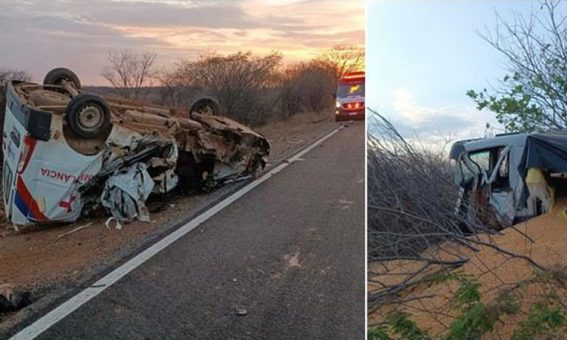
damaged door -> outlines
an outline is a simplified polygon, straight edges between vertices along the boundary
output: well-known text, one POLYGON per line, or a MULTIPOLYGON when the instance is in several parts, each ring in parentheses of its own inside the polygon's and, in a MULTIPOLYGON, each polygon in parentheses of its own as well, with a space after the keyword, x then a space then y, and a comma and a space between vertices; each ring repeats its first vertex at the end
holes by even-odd
POLYGON ((510 146, 503 146, 488 149, 462 153, 457 165, 456 182, 461 186, 457 210, 464 214, 469 221, 479 222, 486 225, 509 225, 515 216, 514 192, 510 186, 509 165, 509 158, 510 146))

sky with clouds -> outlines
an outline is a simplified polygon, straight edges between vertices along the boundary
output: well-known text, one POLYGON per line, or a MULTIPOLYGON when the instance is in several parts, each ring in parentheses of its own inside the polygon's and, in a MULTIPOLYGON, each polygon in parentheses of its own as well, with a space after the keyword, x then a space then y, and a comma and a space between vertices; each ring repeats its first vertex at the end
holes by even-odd
POLYGON ((404 136, 432 142, 439 142, 447 138, 458 139, 484 136, 487 121, 495 127, 494 132, 503 132, 490 111, 477 111, 474 102, 465 95, 467 90, 491 89, 506 73, 506 59, 481 38, 480 34, 495 29, 497 20, 496 13, 505 20, 511 20, 514 14, 527 15, 540 9, 540 1, 448 0, 368 0, 367 11, 367 105, 392 120, 404 136))
POLYGON ((157 52, 159 66, 164 68, 182 58, 191 59, 208 52, 231 53, 239 51, 249 51, 261 55, 277 50, 283 54, 285 63, 296 62, 314 57, 335 45, 346 44, 363 46, 365 39, 364 0, 124 0, 17 0, 0 0, 0 65, 26 70, 31 73, 34 81, 40 81, 48 70, 57 66, 66 66, 76 71, 85 85, 100 85, 106 83, 100 74, 105 64, 109 50, 124 48, 157 52))

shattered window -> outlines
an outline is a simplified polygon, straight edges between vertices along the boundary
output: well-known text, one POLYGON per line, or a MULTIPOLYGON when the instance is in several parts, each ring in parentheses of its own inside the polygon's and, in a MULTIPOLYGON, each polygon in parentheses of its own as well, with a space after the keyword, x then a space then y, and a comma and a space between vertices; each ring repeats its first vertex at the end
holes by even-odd
POLYGON ((465 161, 461 159, 458 163, 458 166, 455 173, 455 182, 459 184, 463 184, 468 182, 474 178, 474 177, 483 171, 487 172, 490 168, 490 151, 482 151, 469 154, 469 158, 475 163, 477 164, 480 169, 480 172, 478 168, 474 167, 472 169, 468 167, 465 161))
POLYGON ((470 159, 480 167, 480 170, 485 172, 490 170, 490 151, 488 150, 486 151, 482 151, 470 154, 470 159))

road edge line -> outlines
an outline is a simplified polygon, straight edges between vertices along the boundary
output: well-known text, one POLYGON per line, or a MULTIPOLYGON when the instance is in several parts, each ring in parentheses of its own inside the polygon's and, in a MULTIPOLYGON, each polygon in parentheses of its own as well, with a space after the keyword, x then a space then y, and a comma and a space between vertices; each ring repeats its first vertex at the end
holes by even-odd
POLYGON ((345 125, 342 125, 317 140, 309 146, 305 148, 273 168, 263 175, 227 197, 161 239, 112 271, 88 287, 79 292, 32 323, 12 336, 9 340, 25 340, 35 338, 44 332, 52 326, 101 293, 119 280, 185 235, 252 190, 294 162, 332 136, 343 129, 345 125))

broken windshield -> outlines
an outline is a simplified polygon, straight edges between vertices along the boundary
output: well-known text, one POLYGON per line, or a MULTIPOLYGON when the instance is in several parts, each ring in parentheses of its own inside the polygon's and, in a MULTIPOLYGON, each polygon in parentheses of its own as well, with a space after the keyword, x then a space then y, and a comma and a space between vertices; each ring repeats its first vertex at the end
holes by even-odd
POLYGON ((455 172, 455 182, 461 185, 467 183, 473 179, 475 175, 479 175, 490 170, 490 151, 488 150, 468 154, 464 154, 458 162, 457 168, 455 172))

